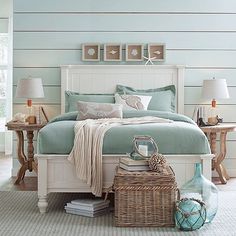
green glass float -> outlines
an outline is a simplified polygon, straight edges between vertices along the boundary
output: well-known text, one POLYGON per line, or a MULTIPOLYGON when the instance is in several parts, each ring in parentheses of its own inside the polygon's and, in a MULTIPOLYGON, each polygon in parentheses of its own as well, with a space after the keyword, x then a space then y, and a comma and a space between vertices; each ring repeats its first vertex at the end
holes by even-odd
POLYGON ((195 167, 195 173, 192 179, 190 180, 181 187, 180 192, 181 198, 192 198, 197 199, 204 202, 206 206, 207 217, 206 218, 206 223, 208 223, 212 221, 215 216, 217 212, 218 206, 218 190, 216 186, 202 175, 202 171, 201 164, 196 162, 195 167))
POLYGON ((201 228, 204 224, 206 220, 206 209, 205 205, 202 201, 192 198, 184 198, 179 201, 176 202, 176 206, 175 219, 176 225, 180 230, 187 231, 192 231, 201 228))

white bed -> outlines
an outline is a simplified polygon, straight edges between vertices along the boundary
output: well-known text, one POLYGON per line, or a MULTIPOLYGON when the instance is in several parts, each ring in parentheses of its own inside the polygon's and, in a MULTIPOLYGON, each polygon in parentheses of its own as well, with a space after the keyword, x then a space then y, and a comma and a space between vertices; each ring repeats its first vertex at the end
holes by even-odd
MULTIPOLYGON (((154 65, 156 66, 130 65, 66 65, 61 67, 61 112, 64 113, 65 103, 64 91, 67 90, 84 93, 114 93, 116 85, 121 84, 134 87, 140 89, 144 89, 162 87, 168 85, 175 85, 177 93, 176 106, 177 112, 183 114, 184 110, 184 66, 154 65)), ((90 192, 90 187, 77 178, 75 172, 74 167, 67 159, 67 155, 39 154, 35 155, 38 161, 38 206, 41 213, 45 213, 48 205, 47 198, 48 193, 53 192, 90 192)), ((203 167, 203 173, 206 178, 211 179, 211 164, 212 154, 198 155, 181 155, 167 155, 168 161, 174 170, 176 176, 177 182, 179 186, 192 177, 194 170, 194 163, 202 163, 203 167)), ((103 155, 103 184, 104 188, 110 187, 113 183, 113 179, 116 167, 119 159, 122 155, 103 155)))

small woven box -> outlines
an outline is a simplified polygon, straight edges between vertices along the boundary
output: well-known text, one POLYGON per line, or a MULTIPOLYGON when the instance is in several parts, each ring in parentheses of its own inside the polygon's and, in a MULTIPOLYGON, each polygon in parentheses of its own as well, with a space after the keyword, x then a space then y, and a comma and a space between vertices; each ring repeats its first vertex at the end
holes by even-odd
POLYGON ((117 167, 117 169, 114 181, 115 199, 115 226, 125 226, 123 227, 131 226, 140 227, 145 226, 166 227, 170 227, 174 226, 174 216, 175 202, 177 199, 177 186, 174 174, 171 168, 168 165, 162 174, 151 171, 144 171, 130 172, 117 167))

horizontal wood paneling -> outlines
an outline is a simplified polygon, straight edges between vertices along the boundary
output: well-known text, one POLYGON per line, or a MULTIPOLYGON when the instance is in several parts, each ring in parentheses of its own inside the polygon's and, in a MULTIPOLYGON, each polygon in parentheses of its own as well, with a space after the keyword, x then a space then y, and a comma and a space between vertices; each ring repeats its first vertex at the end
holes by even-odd
POLYGON ((28 13, 30 14, 15 14, 14 19, 14 31, 87 31, 127 31, 131 32, 136 31, 141 31, 145 32, 152 31, 209 31, 207 32, 216 31, 236 31, 236 14, 208 14, 204 15, 192 14, 138 14, 70 14, 63 13, 57 14, 50 14, 46 13, 38 14, 28 13), (156 22, 153 24, 150 22, 156 22))
MULTIPOLYGON (((217 68, 211 69, 207 68, 197 68, 193 69, 189 68, 186 68, 185 73, 185 86, 202 86, 202 82, 206 79, 210 79, 214 77, 222 79, 226 79, 227 81, 228 86, 236 86, 236 66, 235 69, 223 68, 217 68)), ((13 73, 13 84, 16 85, 19 78, 25 78, 29 76, 34 77, 41 77, 44 85, 50 85, 60 86, 60 68, 35 68, 26 67, 22 68, 14 68, 13 73)))
POLYGON ((85 42, 89 43, 98 42, 101 44, 108 43, 115 43, 119 42, 123 43, 139 43, 158 42, 162 42, 166 44, 167 49, 204 49, 211 50, 215 49, 228 50, 236 49, 236 32, 229 33, 209 32, 208 33, 204 32, 148 32, 145 33, 141 32, 122 32, 124 33, 116 32, 61 32, 14 32, 14 49, 81 49, 81 44, 85 42))
POLYGON ((21 0, 14 0, 14 11, 17 12, 141 12, 199 12, 203 13, 206 12, 210 12, 235 13, 236 4, 234 0, 203 0, 199 1, 191 0, 180 0, 176 3, 171 0, 164 0, 166 1, 158 0, 141 1, 113 0, 99 0, 99 2, 92 0, 81 1, 79 0, 69 0, 65 1, 51 0, 43 4, 41 1, 24 0, 24 5, 21 0))
POLYGON ((8 33, 8 18, 0 18, 0 33, 8 33))
MULTIPOLYGON (((223 161, 225 168, 226 166, 227 172, 230 176, 231 177, 236 177, 236 158, 231 158, 227 157, 224 161, 224 163, 223 161)), ((216 176, 218 176, 217 174, 216 176)))
MULTIPOLYGON (((198 103, 205 104, 209 104, 211 103, 211 99, 206 100, 201 97, 202 93, 202 87, 185 87, 185 103, 186 105, 193 104, 200 104, 198 103)), ((230 87, 228 88, 230 97, 229 99, 221 99, 217 100, 217 104, 225 104, 236 105, 236 98, 235 87, 230 87)))
MULTIPOLYGON (((227 158, 236 158, 236 144, 235 146, 236 142, 234 141, 227 141, 226 145, 227 149, 226 159, 227 158)), ((219 141, 217 146, 218 148, 218 154, 219 152, 219 141)))
POLYGON ((208 69, 201 68, 193 69, 187 68, 185 72, 185 86, 202 86, 203 80, 210 79, 214 77, 218 79, 226 79, 228 87, 229 86, 236 86, 236 66, 235 64, 235 69, 218 68, 210 69, 206 68, 208 69))
MULTIPOLYGON (((91 62, 81 62, 81 50, 14 50, 14 67, 58 67, 64 64, 92 64, 91 62), (31 59, 34 58, 34 60, 31 59)), ((190 50, 166 50, 166 61, 170 64, 183 64, 189 66, 196 66, 200 67, 203 66, 224 67, 222 66, 234 67, 235 65, 236 51, 216 51, 196 50, 198 51, 190 50)), ((144 62, 137 63, 136 61, 131 64, 144 64, 144 62)), ((107 64, 107 62, 101 61, 100 64, 107 64)), ((126 61, 122 61, 120 64, 124 64, 126 61)), ((119 64, 115 62, 114 62, 113 64, 119 64)), ((98 64, 96 61, 94 64, 98 64)))
POLYGON ((203 50, 199 51, 189 50, 171 50, 167 52, 166 56, 168 63, 173 64, 183 64, 190 67, 192 66, 199 67, 205 66, 208 67, 235 67, 234 57, 235 59, 236 57, 236 51, 211 51, 203 50))
POLYGON ((46 86, 60 86, 60 68, 14 68, 13 71, 13 85, 16 86, 19 79, 24 78, 26 78, 30 76, 33 77, 37 77, 42 78, 43 85, 46 86))

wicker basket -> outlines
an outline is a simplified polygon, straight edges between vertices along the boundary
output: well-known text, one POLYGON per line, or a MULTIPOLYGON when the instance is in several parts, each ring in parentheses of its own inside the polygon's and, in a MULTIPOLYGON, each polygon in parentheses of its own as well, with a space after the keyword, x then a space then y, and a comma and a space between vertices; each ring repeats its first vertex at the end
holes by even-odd
POLYGON ((173 172, 168 165, 163 174, 151 171, 144 171, 130 172, 117 167, 114 183, 115 197, 115 226, 134 226, 138 227, 145 226, 150 226, 161 227, 174 226, 174 212, 175 202, 177 198, 177 186, 173 172))

